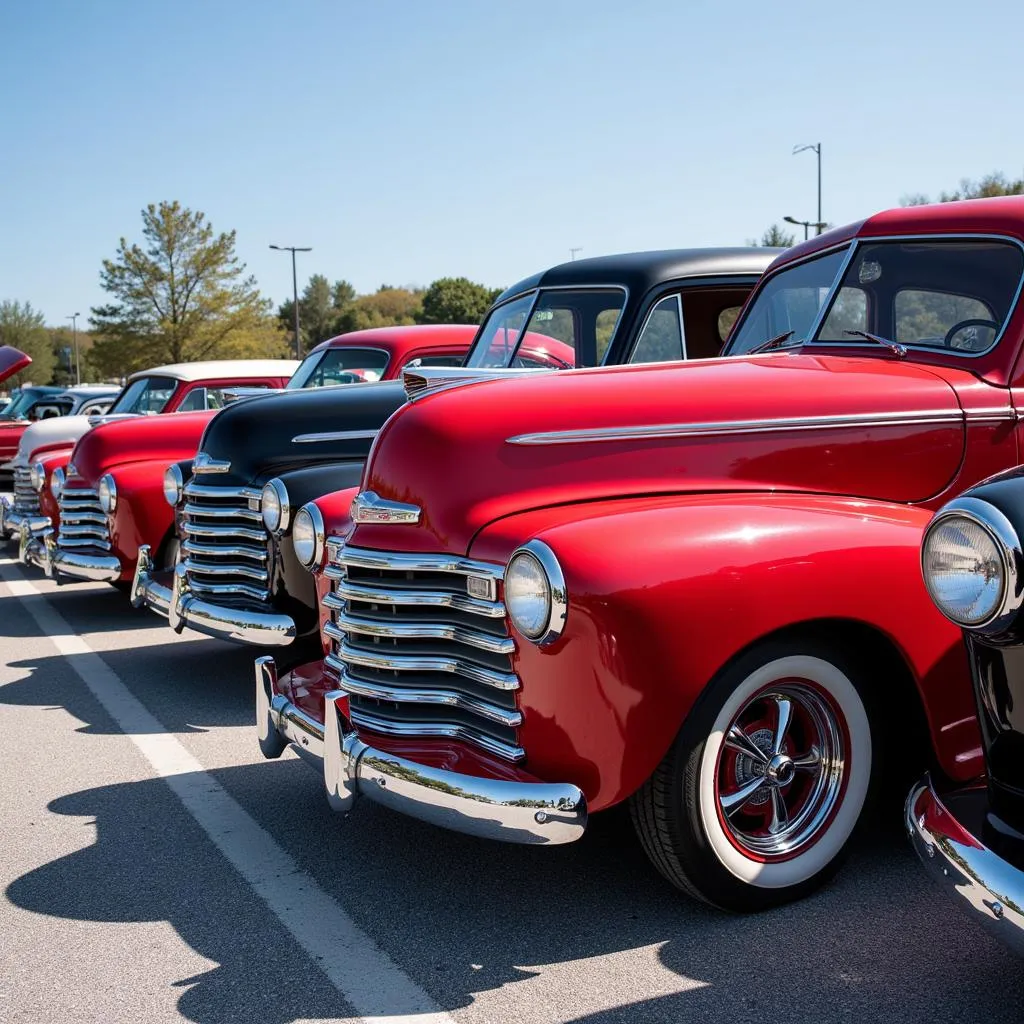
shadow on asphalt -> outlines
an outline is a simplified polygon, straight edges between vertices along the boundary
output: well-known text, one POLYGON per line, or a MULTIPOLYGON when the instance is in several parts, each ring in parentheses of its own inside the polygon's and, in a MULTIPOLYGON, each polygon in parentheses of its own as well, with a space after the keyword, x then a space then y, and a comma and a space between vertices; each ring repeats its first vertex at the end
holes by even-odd
MULTIPOLYGON (((181 733, 202 731, 219 726, 247 726, 253 723, 253 660, 257 652, 202 638, 195 641, 147 646, 144 662, 135 648, 101 651, 102 660, 125 682, 159 721, 160 730, 181 733)), ((0 705, 63 707, 85 724, 78 731, 101 734, 121 732, 105 715, 97 715, 98 705, 95 698, 69 667, 75 655, 8 660, 9 667, 30 672, 25 678, 0 686, 0 705)))
MULTIPOLYGON (((603 971, 602 999, 632 998, 632 1002, 574 1019, 570 992, 544 1018, 604 1024, 722 1020, 760 1022, 918 1021, 955 1019, 1018 1023, 1024 990, 1018 963, 936 898, 897 834, 878 834, 863 840, 838 882, 808 901, 754 917, 725 916, 678 896, 649 868, 620 813, 597 816, 587 836, 576 845, 547 849, 503 846, 445 833, 363 802, 346 823, 324 809, 314 774, 291 758, 277 765, 242 766, 210 772, 237 798, 266 809, 263 825, 410 975, 449 1011, 472 1004, 477 993, 527 980, 542 966, 658 945, 662 965, 699 986, 681 993, 644 1000, 633 976, 618 973, 613 959, 603 971), (294 795, 291 803, 277 801, 282 789, 294 795)), ((234 1019, 275 1023, 346 1015, 337 996, 283 929, 224 861, 161 780, 152 780, 102 787, 59 798, 48 807, 54 813, 95 818, 97 843, 29 872, 8 886, 7 897, 22 909, 69 919, 102 922, 168 921, 188 945, 220 966, 184 981, 178 1008, 188 1019, 206 1024, 234 1019), (273 984, 256 984, 271 963, 273 984)))

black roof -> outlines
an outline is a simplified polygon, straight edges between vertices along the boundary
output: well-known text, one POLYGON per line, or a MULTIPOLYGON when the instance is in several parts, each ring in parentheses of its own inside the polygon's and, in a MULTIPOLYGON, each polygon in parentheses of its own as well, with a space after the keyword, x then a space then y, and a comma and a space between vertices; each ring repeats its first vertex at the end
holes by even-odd
POLYGON ((501 302, 517 294, 540 287, 565 286, 593 286, 603 284, 626 285, 633 294, 640 294, 659 283, 692 277, 747 275, 760 275, 783 249, 772 247, 722 247, 648 251, 595 257, 566 262, 526 278, 505 290, 495 302, 501 302))

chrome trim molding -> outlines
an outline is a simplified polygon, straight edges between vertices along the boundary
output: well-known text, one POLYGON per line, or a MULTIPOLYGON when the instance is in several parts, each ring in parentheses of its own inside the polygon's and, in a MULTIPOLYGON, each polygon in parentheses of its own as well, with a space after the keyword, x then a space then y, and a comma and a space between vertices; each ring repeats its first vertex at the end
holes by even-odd
POLYGON ((548 372, 557 372, 555 367, 539 367, 428 367, 406 368, 402 371, 403 386, 409 401, 415 401, 436 392, 471 383, 548 372))
MULTIPOLYGON (((187 561, 177 563, 172 575, 166 614, 170 625, 179 634, 187 627, 208 636, 245 644, 264 647, 285 646, 293 642, 297 634, 295 623, 291 617, 280 613, 255 611, 249 609, 216 605, 196 595, 189 584, 187 561)), ((146 600, 150 585, 150 577, 139 584, 139 591, 147 605, 162 615, 160 606, 164 599, 163 588, 153 588, 153 602, 146 600)), ((133 601, 136 590, 133 584, 133 601)))
POLYGON ((277 758, 289 743, 311 763, 321 763, 329 805, 347 815, 359 795, 399 812, 441 827, 484 838, 523 844, 560 844, 580 839, 587 826, 586 798, 579 788, 571 784, 488 779, 427 766, 375 748, 362 741, 339 705, 347 694, 337 690, 325 693, 323 727, 280 693, 277 671, 272 657, 262 657, 255 662, 256 719, 260 748, 267 758, 277 758))
MULTIPOLYGON (((987 847, 956 819, 934 788, 927 774, 910 792, 905 803, 904 823, 912 845, 928 875, 971 918, 1020 956, 1024 952, 1024 873, 987 847)), ((987 795, 983 789, 977 795, 978 800, 987 802, 987 795)), ((963 790, 956 795, 970 794, 970 790, 963 790)))
POLYGON ((1024 553, 1020 537, 1012 524, 1000 510, 985 500, 969 496, 964 496, 952 500, 940 508, 926 528, 921 542, 920 563, 925 587, 932 598, 930 582, 924 570, 924 561, 927 544, 934 529, 950 518, 964 518, 976 524, 992 539, 1001 557, 1004 575, 1002 591, 998 605, 985 620, 977 623, 965 623, 950 619, 958 627, 983 634, 997 634, 1009 627, 1016 618, 1024 602, 1024 553))
MULTIPOLYGON (((450 573, 462 575, 477 574, 502 579, 504 570, 502 566, 492 563, 475 560, 456 555, 388 552, 359 548, 345 545, 343 538, 331 536, 327 542, 340 548, 339 557, 343 557, 345 562, 366 569, 435 572, 450 573)), ((330 557, 336 557, 333 549, 330 557)))
POLYGON ((372 440, 377 436, 378 430, 353 430, 300 434, 292 438, 291 444, 299 444, 351 440, 372 440))
POLYGON ((114 555, 103 556, 86 554, 63 547, 58 547, 52 556, 52 566, 59 583, 62 576, 68 576, 76 580, 94 582, 115 582, 120 578, 122 571, 120 560, 114 555))
POLYGON ((52 524, 49 517, 20 511, 7 504, 5 500, 0 500, 0 537, 20 537, 23 525, 27 525, 31 536, 39 536, 51 529, 52 524))
POLYGON ((349 515, 353 522, 359 524, 373 524, 418 523, 422 512, 421 508, 415 505, 391 501, 380 497, 374 491, 360 491, 352 501, 349 515))
MULTIPOLYGON (((548 619, 543 630, 535 636, 530 636, 518 627, 513 616, 509 612, 509 618, 523 636, 538 646, 548 645, 560 636, 565 626, 568 608, 568 596, 564 576, 557 558, 551 548, 545 543, 537 539, 532 539, 514 551, 509 559, 509 566, 517 555, 527 554, 533 557, 540 565, 548 581, 550 596, 548 619)), ((506 609, 508 606, 507 593, 505 599, 506 609)))
MULTIPOLYGON (((963 410, 939 411, 898 411, 868 414, 860 413, 797 417, 782 417, 758 420, 716 421, 696 423, 656 424, 615 427, 589 428, 515 435, 506 439, 506 443, 516 445, 545 445, 673 438, 831 429, 847 429, 899 425, 921 425, 966 422, 963 410)), ((1013 414, 1009 410, 998 418, 1010 420, 1013 414)))
POLYGON ((213 459, 208 453, 200 451, 196 455, 193 461, 193 474, 205 474, 226 473, 230 471, 231 465, 230 461, 213 459))
POLYGON ((149 608, 165 619, 168 617, 171 598, 171 587, 157 581, 149 545, 140 545, 138 556, 130 593, 131 606, 138 609, 149 608))

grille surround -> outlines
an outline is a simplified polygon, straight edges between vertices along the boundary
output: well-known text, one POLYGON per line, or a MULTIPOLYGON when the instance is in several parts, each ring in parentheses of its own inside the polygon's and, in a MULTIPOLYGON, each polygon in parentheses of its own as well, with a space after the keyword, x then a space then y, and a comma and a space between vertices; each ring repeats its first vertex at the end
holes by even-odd
POLYGON ((179 506, 183 534, 182 559, 189 589, 200 596, 208 595, 220 602, 244 607, 265 606, 270 601, 270 537, 262 522, 260 490, 247 486, 200 483, 192 480, 183 489, 184 504, 179 506))
POLYGON ((503 566, 445 555, 380 552, 346 546, 341 538, 329 537, 326 575, 332 586, 323 603, 331 616, 323 631, 331 646, 324 665, 348 695, 352 724, 376 733, 402 737, 459 739, 515 764, 526 758, 517 734, 523 720, 517 697, 521 686, 510 662, 516 645, 508 630, 504 605, 497 597, 503 566), (493 600, 469 596, 467 580, 485 578, 493 600))
POLYGON ((41 511, 40 496, 31 483, 31 473, 29 468, 19 466, 14 469, 13 476, 13 493, 14 497, 13 510, 19 513, 29 515, 39 515, 41 511))
POLYGON ((85 553, 94 552, 109 553, 111 548, 108 519, 100 504, 97 490, 66 481, 59 500, 60 516, 57 544, 59 549, 85 553))

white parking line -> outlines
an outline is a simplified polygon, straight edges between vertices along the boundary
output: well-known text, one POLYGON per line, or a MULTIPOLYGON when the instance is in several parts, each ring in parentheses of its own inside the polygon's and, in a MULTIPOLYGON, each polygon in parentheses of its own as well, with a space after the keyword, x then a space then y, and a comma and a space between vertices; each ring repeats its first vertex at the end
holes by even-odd
POLYGON ((165 781, 228 861, 245 879, 358 1014, 372 1024, 453 1024, 453 1018, 443 1011, 353 921, 240 806, 177 739, 166 731, 109 667, 74 631, 46 598, 10 561, 0 558, 0 575, 13 595, 23 598, 24 606, 45 635, 151 765, 155 773, 165 781))

